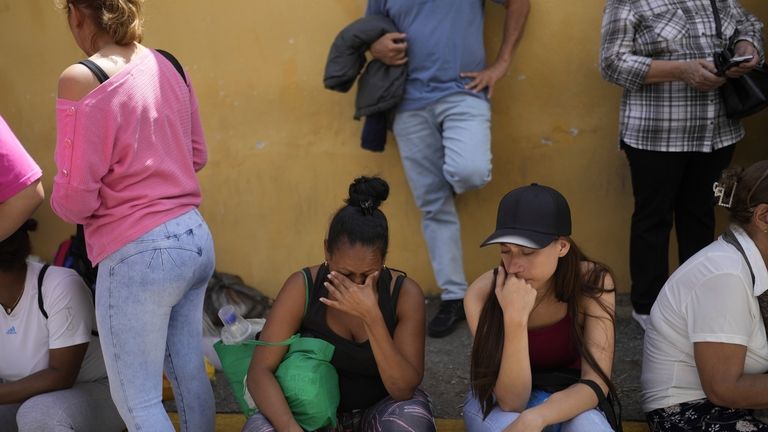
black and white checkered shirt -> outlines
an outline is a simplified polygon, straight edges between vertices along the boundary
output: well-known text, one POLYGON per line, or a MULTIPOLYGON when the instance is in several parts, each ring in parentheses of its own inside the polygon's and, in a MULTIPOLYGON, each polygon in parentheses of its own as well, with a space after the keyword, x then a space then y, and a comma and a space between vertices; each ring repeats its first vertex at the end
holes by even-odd
MULTIPOLYGON (((624 87, 620 116, 620 138, 630 146, 646 150, 674 152, 690 151, 709 152, 732 144, 744 137, 744 130, 739 122, 727 119, 719 90, 699 91, 680 81, 643 84, 652 60, 683 60, 706 59, 711 61, 715 52, 721 50, 725 44, 717 38, 713 11, 709 0, 607 0, 602 26, 601 60, 600 65, 604 79, 624 87)), ((722 32, 726 41, 734 34, 738 40, 748 40, 762 53, 761 23, 738 4, 736 0, 717 0, 722 23, 722 32)))

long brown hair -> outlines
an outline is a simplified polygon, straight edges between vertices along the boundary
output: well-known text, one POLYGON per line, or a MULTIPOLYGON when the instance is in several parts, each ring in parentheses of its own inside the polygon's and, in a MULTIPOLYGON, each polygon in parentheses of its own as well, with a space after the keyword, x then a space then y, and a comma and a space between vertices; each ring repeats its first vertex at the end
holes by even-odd
MULTIPOLYGON (((600 299, 601 295, 607 292, 614 292, 616 288, 604 289, 605 277, 611 274, 607 266, 586 257, 572 240, 568 239, 570 246, 568 253, 559 260, 553 276, 555 298, 559 301, 567 304, 568 313, 571 318, 571 331, 579 353, 608 386, 611 392, 615 394, 615 388, 608 375, 600 366, 591 352, 585 348, 583 328, 579 324, 579 317, 585 313, 580 303, 584 296, 595 299, 603 310, 610 316, 611 324, 615 325, 614 311, 600 299), (586 270, 583 265, 584 261, 590 264, 586 270)), ((503 313, 497 298, 492 289, 487 297, 479 318, 471 355, 470 377, 472 390, 481 404, 484 416, 490 413, 494 405, 493 391, 500 370, 504 337, 503 313)), ((495 276, 491 286, 495 286, 496 280, 495 276)))

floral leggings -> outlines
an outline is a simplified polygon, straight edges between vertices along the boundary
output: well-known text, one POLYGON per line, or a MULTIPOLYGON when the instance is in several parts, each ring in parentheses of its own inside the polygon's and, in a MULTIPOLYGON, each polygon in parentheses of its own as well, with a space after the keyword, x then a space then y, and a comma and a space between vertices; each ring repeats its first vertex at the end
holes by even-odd
MULTIPOLYGON (((404 401, 395 401, 391 397, 387 397, 369 408, 339 415, 336 428, 323 430, 323 432, 394 432, 398 431, 419 432, 435 432, 436 428, 430 398, 423 390, 417 389, 412 398, 404 401)), ((263 414, 257 413, 249 418, 241 432, 275 432, 274 428, 263 414)))
POLYGON ((715 405, 705 398, 659 409, 646 413, 648 424, 652 432, 667 432, 690 431, 713 432, 757 432, 768 431, 768 424, 764 423, 752 415, 752 410, 738 409, 733 409, 715 405))

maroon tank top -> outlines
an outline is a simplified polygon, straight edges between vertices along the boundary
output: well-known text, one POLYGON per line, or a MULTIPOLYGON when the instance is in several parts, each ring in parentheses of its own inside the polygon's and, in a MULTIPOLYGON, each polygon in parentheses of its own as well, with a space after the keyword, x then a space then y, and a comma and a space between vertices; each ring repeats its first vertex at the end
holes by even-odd
POLYGON ((563 319, 549 326, 528 331, 528 341, 529 355, 532 371, 543 371, 555 369, 581 369, 581 359, 571 329, 571 316, 567 312, 563 319))

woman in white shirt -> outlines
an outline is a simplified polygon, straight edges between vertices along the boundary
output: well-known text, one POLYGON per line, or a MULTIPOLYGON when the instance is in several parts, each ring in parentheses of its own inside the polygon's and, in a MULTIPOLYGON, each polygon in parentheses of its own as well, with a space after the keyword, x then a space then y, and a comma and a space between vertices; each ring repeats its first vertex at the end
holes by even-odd
POLYGON ((725 171, 714 189, 720 204, 729 210, 731 225, 721 237, 685 262, 667 281, 651 311, 651 321, 645 336, 642 377, 643 407, 652 431, 768 431, 768 425, 753 417, 751 409, 768 408, 768 346, 764 321, 757 298, 768 289, 768 271, 765 266, 768 255, 768 161, 760 161, 746 169, 736 168, 725 171))
POLYGON ((35 222, 30 220, 5 240, 0 241, 0 371, 0 432, 71 430, 80 432, 97 431, 111 432, 124 430, 124 425, 110 396, 109 386, 98 338, 92 332, 95 325, 94 309, 90 291, 79 276, 69 268, 49 267, 40 275, 44 265, 26 259, 30 251, 29 230, 35 227, 35 222))

